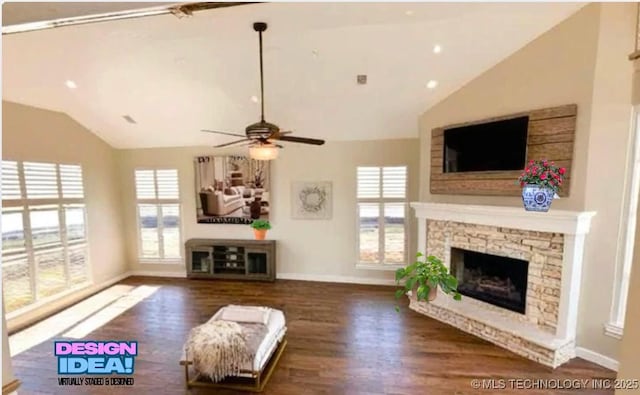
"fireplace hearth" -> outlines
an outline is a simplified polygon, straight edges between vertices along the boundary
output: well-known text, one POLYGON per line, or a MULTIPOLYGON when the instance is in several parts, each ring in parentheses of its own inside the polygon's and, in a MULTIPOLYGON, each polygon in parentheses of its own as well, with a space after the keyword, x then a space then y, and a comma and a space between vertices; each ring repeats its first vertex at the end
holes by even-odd
POLYGON ((528 261, 488 254, 456 248, 451 248, 451 272, 458 280, 458 291, 462 294, 525 315, 527 283, 528 261))
POLYGON ((577 325, 583 250, 591 220, 595 213, 552 210, 544 215, 525 211, 520 207, 481 206, 423 202, 415 202, 410 205, 414 209, 418 227, 418 251, 442 257, 444 264, 461 279, 461 292, 466 295, 461 301, 440 297, 430 302, 418 301, 413 294, 410 298, 410 309, 445 323, 544 365, 555 368, 575 357, 577 325), (474 252, 497 255, 488 257, 476 266, 474 252), (526 300, 525 307, 514 301, 519 296, 526 300), (517 312, 502 306, 513 307, 518 304, 517 312), (467 270, 468 285, 464 280, 465 266, 467 270), (515 258, 499 264, 506 257, 515 258))

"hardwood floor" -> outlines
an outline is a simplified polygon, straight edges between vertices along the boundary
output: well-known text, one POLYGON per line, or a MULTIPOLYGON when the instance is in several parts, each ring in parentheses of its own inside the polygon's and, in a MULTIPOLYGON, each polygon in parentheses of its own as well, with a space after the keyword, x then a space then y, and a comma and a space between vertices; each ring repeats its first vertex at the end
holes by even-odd
POLYGON ((235 394, 235 391, 202 389, 184 390, 183 368, 178 365, 184 341, 190 328, 207 320, 221 307, 227 304, 262 304, 283 310, 287 318, 288 345, 264 393, 281 395, 296 394, 448 394, 485 393, 516 394, 571 393, 612 394, 613 391, 581 390, 509 390, 474 390, 471 386, 471 379, 559 378, 566 379, 615 378, 614 372, 578 358, 555 370, 539 365, 447 325, 418 314, 403 306, 401 313, 394 312, 395 301, 391 287, 292 281, 278 281, 274 283, 257 283, 130 277, 119 284, 157 286, 158 290, 83 338, 90 340, 138 340, 139 354, 135 361, 134 387, 58 386, 56 359, 53 355, 53 340, 62 338, 62 332, 13 358, 14 373, 23 382, 19 394, 235 394))

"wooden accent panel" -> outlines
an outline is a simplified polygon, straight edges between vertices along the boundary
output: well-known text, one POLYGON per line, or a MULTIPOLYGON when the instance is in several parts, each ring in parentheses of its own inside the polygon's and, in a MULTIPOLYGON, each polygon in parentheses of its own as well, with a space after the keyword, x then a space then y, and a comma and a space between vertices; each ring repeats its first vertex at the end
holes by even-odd
POLYGON ((577 111, 577 105, 572 104, 518 113, 471 122, 450 125, 432 129, 430 157, 431 169, 430 192, 434 194, 451 194, 505 196, 519 196, 522 190, 516 181, 522 171, 498 171, 447 173, 443 173, 443 160, 444 130, 455 127, 475 125, 525 116, 529 116, 527 146, 527 161, 537 159, 546 159, 550 161, 555 161, 557 165, 567 168, 564 185, 557 194, 561 196, 568 196, 574 145, 577 111))

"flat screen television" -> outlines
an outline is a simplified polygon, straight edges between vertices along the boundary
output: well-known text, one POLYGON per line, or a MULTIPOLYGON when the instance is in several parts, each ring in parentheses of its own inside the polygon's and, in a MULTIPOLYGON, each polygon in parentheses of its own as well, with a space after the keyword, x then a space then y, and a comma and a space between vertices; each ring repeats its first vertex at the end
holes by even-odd
POLYGON ((529 116, 525 116, 517 118, 459 127, 444 129, 443 173, 509 170, 522 170, 525 166, 526 158, 528 126, 529 116))

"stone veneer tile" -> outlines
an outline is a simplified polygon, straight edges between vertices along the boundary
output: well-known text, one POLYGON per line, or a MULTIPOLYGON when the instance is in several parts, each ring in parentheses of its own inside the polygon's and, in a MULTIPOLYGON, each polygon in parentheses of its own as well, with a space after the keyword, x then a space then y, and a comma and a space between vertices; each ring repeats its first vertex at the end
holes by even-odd
POLYGON ((524 357, 550 367, 555 368, 575 357, 575 346, 574 342, 570 342, 555 349, 537 344, 521 337, 516 334, 510 333, 490 326, 486 324, 463 316, 454 312, 435 305, 431 303, 421 302, 417 302, 415 298, 411 298, 409 307, 415 311, 451 325, 466 332, 479 337, 524 357))
MULTIPOLYGON (((555 333, 558 320, 564 239, 562 234, 532 231, 446 221, 428 220, 427 225, 427 253, 441 258, 450 267, 450 251, 452 247, 524 260, 529 262, 528 282, 525 315, 517 313, 480 301, 473 300, 479 308, 496 311, 517 321, 534 323, 541 329, 550 333, 555 333)), ((554 356, 546 353, 536 359, 553 362, 554 356)))

